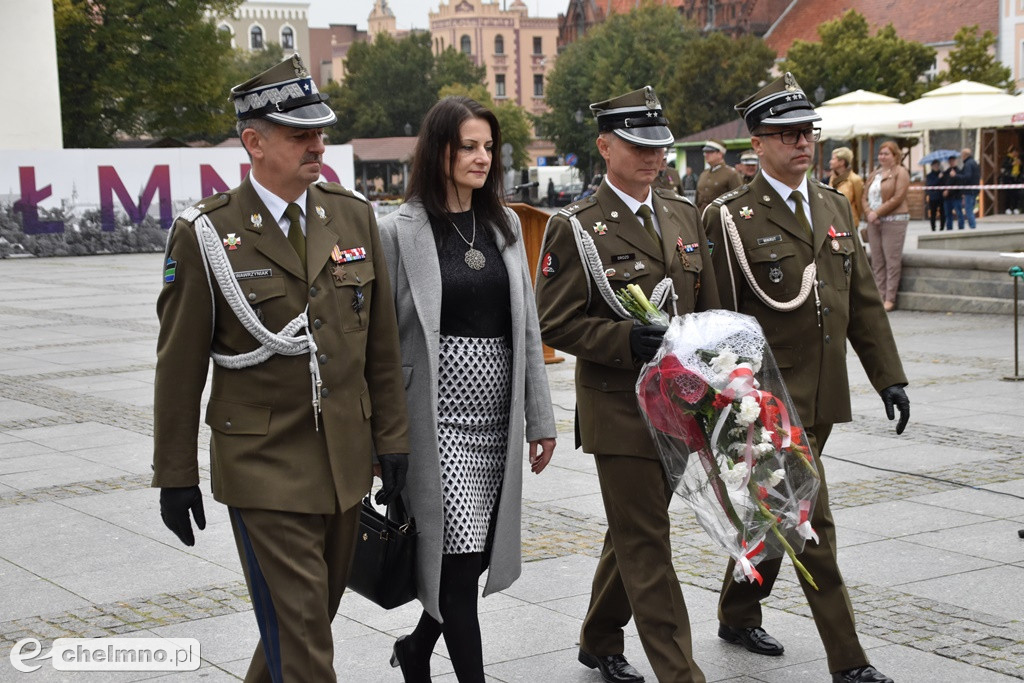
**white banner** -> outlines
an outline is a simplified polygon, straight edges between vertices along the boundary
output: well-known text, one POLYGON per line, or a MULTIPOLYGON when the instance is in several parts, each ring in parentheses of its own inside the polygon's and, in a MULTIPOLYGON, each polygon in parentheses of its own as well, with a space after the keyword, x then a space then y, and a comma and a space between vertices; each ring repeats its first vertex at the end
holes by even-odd
MULTIPOLYGON (((179 211, 205 197, 237 186, 249 171, 249 160, 243 148, 68 149, 64 150, 0 150, 0 203, 10 204, 21 215, 25 235, 63 233, 66 226, 61 222, 40 218, 40 210, 64 208, 68 214, 100 208, 103 231, 115 231, 115 214, 127 214, 132 223, 139 224, 146 215, 156 217, 165 230, 179 211)), ((351 145, 326 146, 322 178, 354 188, 354 159, 351 145)))

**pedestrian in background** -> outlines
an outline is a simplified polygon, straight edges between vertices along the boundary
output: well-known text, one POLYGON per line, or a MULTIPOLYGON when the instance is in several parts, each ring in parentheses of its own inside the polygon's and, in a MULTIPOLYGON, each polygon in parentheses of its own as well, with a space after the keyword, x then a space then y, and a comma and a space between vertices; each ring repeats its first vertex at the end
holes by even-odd
POLYGON ((426 115, 419 129, 406 203, 381 221, 382 242, 394 290, 414 458, 404 495, 409 513, 417 522, 417 590, 423 610, 415 630, 395 642, 391 664, 400 667, 406 683, 430 681, 430 656, 442 633, 459 683, 483 683, 484 675, 477 601, 478 579, 486 568, 485 596, 509 587, 521 573, 522 462, 524 434, 529 443, 531 471, 541 473, 553 454, 556 434, 530 274, 517 215, 501 204, 500 127, 493 113, 470 98, 454 96, 441 99, 426 115))
POLYGON ((850 204, 853 215, 853 221, 855 226, 860 223, 862 211, 862 201, 864 189, 864 181, 853 169, 853 151, 847 147, 840 147, 833 150, 830 160, 830 168, 829 185, 845 196, 850 204))
MULTIPOLYGON (((980 168, 970 148, 965 148, 961 150, 962 168, 961 177, 963 214, 970 229, 976 229, 975 204, 980 191, 979 188, 981 180, 980 168)), ((959 227, 963 229, 963 221, 959 227)))
POLYGON ((930 224, 931 231, 936 231, 936 223, 939 230, 943 229, 945 221, 945 215, 943 198, 941 162, 937 159, 931 162, 931 169, 927 174, 925 179, 926 193, 926 210, 930 224))
POLYGON ((909 209, 907 197, 910 182, 909 173, 901 164, 902 155, 898 145, 890 139, 881 144, 877 156, 879 166, 869 177, 866 183, 867 188, 862 201, 871 249, 871 265, 875 281, 887 312, 895 308, 902 269, 902 257, 909 220, 909 209))
MULTIPOLYGON (((1024 182, 1024 166, 1016 146, 1012 145, 1008 148, 1006 156, 1002 163, 1000 177, 1000 183, 1011 185, 1017 185, 1024 182)), ((1024 193, 1021 188, 1009 188, 1002 191, 1006 197, 1005 208, 1005 215, 1016 215, 1020 213, 1021 205, 1021 198, 1024 193)))
POLYGON ((943 191, 944 210, 946 215, 946 230, 953 230, 953 219, 956 218, 959 229, 964 229, 964 222, 962 192, 959 188, 962 183, 957 163, 960 159, 959 155, 949 156, 947 167, 943 175, 942 184, 946 187, 943 191))
POLYGON ((698 211, 702 213, 707 206, 717 197, 743 184, 740 174, 733 168, 725 164, 724 157, 726 150, 724 141, 712 139, 706 141, 702 149, 705 161, 707 166, 699 177, 696 189, 696 202, 698 211))

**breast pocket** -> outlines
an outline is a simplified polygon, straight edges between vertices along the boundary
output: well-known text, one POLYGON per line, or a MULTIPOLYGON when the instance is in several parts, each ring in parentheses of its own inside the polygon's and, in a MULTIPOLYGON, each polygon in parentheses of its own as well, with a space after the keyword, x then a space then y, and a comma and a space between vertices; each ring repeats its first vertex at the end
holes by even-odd
POLYGON ((365 330, 367 326, 370 307, 372 303, 373 286, 375 279, 375 273, 372 261, 365 260, 340 264, 335 267, 341 271, 334 273, 335 292, 342 324, 342 330, 346 332, 365 330))
POLYGON ((829 261, 831 269, 830 278, 837 290, 846 290, 850 288, 851 275, 856 249, 852 237, 829 240, 827 245, 831 255, 829 261))
POLYGON ((748 251, 748 261, 755 278, 761 288, 771 297, 777 299, 783 295, 794 295, 800 291, 802 272, 800 261, 796 256, 796 247, 793 243, 781 242, 752 248, 748 251))
MULTIPOLYGON (((294 317, 295 311, 290 307, 286 305, 286 285, 283 277, 267 277, 246 279, 238 282, 245 300, 252 308, 259 321, 266 327, 278 330, 294 317)), ((232 311, 224 320, 232 320, 236 317, 232 311)), ((251 336, 246 332, 242 337, 247 341, 251 340, 251 336)))

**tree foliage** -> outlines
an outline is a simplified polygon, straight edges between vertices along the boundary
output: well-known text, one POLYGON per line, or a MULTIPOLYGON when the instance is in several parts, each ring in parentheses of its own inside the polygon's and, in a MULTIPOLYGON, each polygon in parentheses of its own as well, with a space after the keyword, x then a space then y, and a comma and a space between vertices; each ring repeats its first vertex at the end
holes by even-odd
POLYGON ((414 133, 426 112, 438 99, 438 92, 442 87, 460 84, 467 86, 482 83, 485 68, 475 66, 465 54, 452 50, 446 50, 436 57, 432 54, 430 34, 416 33, 399 40, 382 32, 370 43, 352 44, 345 61, 345 76, 343 84, 331 83, 323 90, 331 96, 331 104, 339 118, 333 137, 340 143, 354 138, 396 136, 404 135, 405 124, 411 124, 414 133))
POLYGON ((663 106, 673 133, 679 136, 734 119, 733 105, 751 92, 767 77, 774 56, 760 38, 750 37, 735 41, 719 34, 704 36, 673 7, 648 3, 628 13, 614 15, 568 47, 560 56, 549 78, 546 91, 550 112, 540 117, 541 133, 554 141, 559 154, 573 152, 579 155, 581 168, 595 170, 600 158, 595 148, 596 126, 588 105, 648 85, 653 86, 663 106))
POLYGON ((456 95, 469 97, 495 113, 501 131, 502 143, 512 144, 512 168, 518 169, 527 167, 529 163, 529 155, 527 148, 532 138, 529 114, 521 107, 511 102, 495 104, 487 88, 480 83, 469 87, 460 84, 442 87, 439 93, 439 98, 456 95))
POLYGON ((996 36, 990 31, 986 30, 982 35, 978 36, 979 25, 962 27, 956 34, 954 39, 955 45, 947 57, 947 69, 939 73, 936 80, 940 83, 951 83, 961 80, 968 80, 986 84, 1005 90, 1011 94, 1015 93, 1015 84, 1012 75, 1012 70, 997 60, 991 51, 996 42, 996 36))
POLYGON ((600 157, 594 145, 598 130, 588 104, 605 100, 650 84, 660 96, 664 95, 661 85, 670 77, 676 66, 676 59, 698 34, 695 28, 685 22, 678 11, 668 6, 647 4, 626 14, 616 14, 567 47, 559 57, 549 76, 546 88, 546 100, 550 111, 539 118, 541 134, 553 141, 559 154, 576 153, 580 158, 579 167, 590 172, 596 170, 600 157))
POLYGON ((822 87, 824 95, 823 99, 830 99, 848 91, 862 89, 894 97, 905 102, 918 98, 928 86, 921 78, 934 61, 935 50, 916 42, 901 39, 891 24, 882 27, 872 37, 866 18, 854 10, 849 10, 837 19, 823 23, 817 28, 821 42, 795 41, 780 65, 781 70, 792 72, 803 89, 813 99, 817 88, 822 87))
POLYGON ((678 138, 739 118, 733 106, 758 90, 761 84, 770 78, 770 70, 774 64, 775 54, 759 37, 748 35, 734 40, 718 32, 696 38, 675 60, 676 70, 669 78, 661 98, 672 131, 678 138))
POLYGON ((231 51, 229 36, 223 35, 205 15, 208 10, 220 16, 230 14, 242 0, 176 0, 172 2, 153 2, 149 0, 53 0, 64 137, 66 147, 111 147, 119 135, 140 135, 187 137, 221 132, 227 84, 222 66, 231 51))

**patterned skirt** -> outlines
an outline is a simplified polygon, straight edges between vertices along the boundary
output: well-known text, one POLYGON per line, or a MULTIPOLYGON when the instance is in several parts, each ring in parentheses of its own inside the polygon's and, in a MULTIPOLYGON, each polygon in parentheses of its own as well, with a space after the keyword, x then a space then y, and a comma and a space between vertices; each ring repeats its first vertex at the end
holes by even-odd
POLYGON ((503 338, 476 338, 442 335, 440 339, 438 406, 438 431, 444 514, 443 554, 484 552, 492 517, 503 481, 508 445, 508 425, 510 416, 511 352, 503 338))

